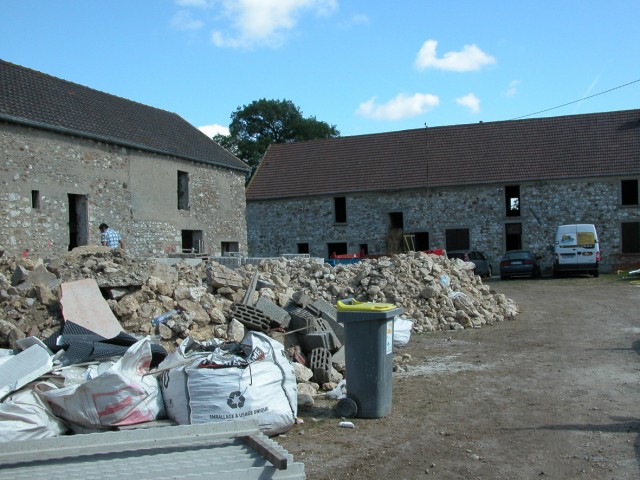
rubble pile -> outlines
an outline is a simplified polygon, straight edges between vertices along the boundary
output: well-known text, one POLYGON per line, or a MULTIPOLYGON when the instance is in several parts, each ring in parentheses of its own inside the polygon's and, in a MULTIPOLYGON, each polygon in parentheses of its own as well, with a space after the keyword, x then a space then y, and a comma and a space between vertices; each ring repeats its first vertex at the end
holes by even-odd
MULTIPOLYGON (((331 266, 320 259, 304 258, 250 259, 233 269, 215 261, 192 263, 184 259, 173 265, 159 259, 133 259, 124 250, 101 247, 80 247, 59 258, 0 257, 0 355, 0 421, 22 411, 24 403, 44 414, 42 431, 30 432, 27 421, 14 429, 6 422, 0 432, 0 441, 34 435, 43 437, 62 434, 54 425, 61 418, 75 430, 109 428, 166 419, 179 424, 257 417, 262 431, 271 434, 283 433, 294 424, 298 407, 313 406, 318 395, 337 400, 345 396, 345 326, 338 319, 338 309, 357 302, 371 302, 403 313, 393 315, 392 347, 405 345, 411 332, 476 328, 516 317, 517 305, 485 284, 473 272, 474 264, 418 252, 331 266), (90 414, 78 407, 86 398, 101 399, 109 397, 109 409, 95 404, 90 414)), ((405 369, 408 355, 394 350, 393 370, 405 369)))
MULTIPOLYGON (((124 250, 111 250, 105 247, 80 247, 57 259, 0 258, 0 348, 15 348, 15 341, 26 336, 45 338, 59 330, 63 318, 59 303, 60 284, 89 277, 95 279, 113 312, 127 332, 137 335, 150 335, 171 352, 186 337, 204 341, 214 338, 239 341, 247 329, 286 330, 289 325, 264 325, 237 321, 237 305, 243 305, 255 310, 256 302, 268 302, 287 313, 321 299, 333 306, 338 299, 352 298, 359 301, 392 303, 403 308, 404 316, 413 319, 415 332, 480 327, 516 317, 517 307, 513 301, 494 291, 473 273, 473 264, 418 252, 365 260, 354 264, 339 264, 334 267, 317 259, 301 258, 264 259, 256 265, 248 263, 234 270, 212 261, 194 266, 183 261, 171 266, 155 260, 132 259, 124 250), (179 312, 158 325, 153 325, 152 319, 173 309, 179 312)), ((274 320, 273 310, 266 319, 274 320)))
POLYGON ((291 292, 301 291, 313 298, 322 298, 333 304, 338 300, 351 297, 359 301, 390 303, 403 307, 405 315, 414 320, 414 331, 428 331, 479 327, 514 318, 517 313, 517 306, 503 295, 495 292, 473 273, 474 264, 455 259, 451 260, 443 256, 415 252, 377 259, 367 259, 355 264, 339 264, 334 267, 306 259, 278 260, 260 263, 259 268, 262 275, 270 279, 276 286, 276 292, 262 291, 262 295, 269 295, 284 306, 291 292))

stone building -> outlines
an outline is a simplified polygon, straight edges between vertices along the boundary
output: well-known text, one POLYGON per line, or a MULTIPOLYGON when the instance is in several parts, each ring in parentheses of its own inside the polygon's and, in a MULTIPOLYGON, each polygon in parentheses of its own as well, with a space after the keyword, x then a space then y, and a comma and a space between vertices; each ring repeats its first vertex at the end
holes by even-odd
POLYGON ((120 232, 129 251, 139 256, 156 256, 187 251, 204 254, 219 254, 226 251, 246 252, 245 177, 248 170, 246 165, 176 114, 117 97, 0 60, 0 174, 2 211, 0 243, 8 254, 27 252, 43 256, 56 255, 80 245, 99 245, 99 224, 104 222, 120 232))
POLYGON ((249 253, 260 257, 300 252, 323 257, 348 253, 384 254, 404 250, 463 249, 470 248, 485 251, 497 272, 498 260, 505 250, 529 248, 542 257, 543 267, 549 268, 553 257, 548 248, 553 242, 556 225, 568 223, 594 223, 599 231, 602 255, 602 271, 640 263, 640 211, 639 200, 640 156, 640 109, 602 113, 437 127, 270 146, 246 190, 249 253))

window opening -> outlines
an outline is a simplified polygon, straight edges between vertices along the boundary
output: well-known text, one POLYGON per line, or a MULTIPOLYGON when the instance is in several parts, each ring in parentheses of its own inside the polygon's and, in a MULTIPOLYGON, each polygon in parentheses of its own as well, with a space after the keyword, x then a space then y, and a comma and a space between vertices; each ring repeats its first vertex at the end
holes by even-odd
POLYGON ((445 232, 445 236, 446 250, 465 250, 470 248, 470 237, 468 228, 460 228, 458 229, 447 229, 445 232))
POLYGON ((177 173, 177 184, 178 206, 178 210, 190 210, 189 199, 189 175, 187 172, 179 171, 177 173))
POLYGON ((334 197, 334 207, 335 223, 347 223, 346 198, 344 197, 334 197))
POLYGON ((520 188, 518 184, 514 186, 505 186, 506 217, 519 217, 521 214, 521 207, 520 188))
POLYGON ((221 243, 221 251, 222 255, 233 253, 239 253, 239 243, 237 242, 228 242, 224 241, 222 242, 221 243))
POLYGON ((632 180, 621 180, 621 205, 639 205, 638 179, 632 180))
POLYGON ((309 243, 298 243, 297 246, 297 250, 298 254, 308 254, 310 253, 309 248, 309 243))
POLYGON ((621 225, 621 252, 628 254, 634 253, 635 254, 640 253, 640 222, 623 222, 621 225))
POLYGON ((359 244, 359 251, 361 255, 368 255, 369 251, 368 248, 368 244, 364 243, 365 244, 359 244))
POLYGON ((39 190, 32 190, 31 193, 31 207, 34 209, 40 209, 41 207, 41 199, 39 190))
POLYGON ((393 229, 403 229, 403 213, 401 212, 390 212, 389 214, 390 228, 393 229))

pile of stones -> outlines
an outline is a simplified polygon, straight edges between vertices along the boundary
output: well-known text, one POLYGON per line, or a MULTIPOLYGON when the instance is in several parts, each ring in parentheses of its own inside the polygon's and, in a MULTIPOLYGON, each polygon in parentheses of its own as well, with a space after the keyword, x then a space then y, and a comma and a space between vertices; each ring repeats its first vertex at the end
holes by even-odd
POLYGON ((403 308, 403 316, 413 320, 413 332, 477 328, 515 318, 519 309, 513 301, 494 291, 473 273, 473 264, 418 252, 364 260, 357 263, 331 265, 314 258, 276 258, 247 263, 232 269, 214 261, 192 264, 183 260, 171 266, 161 260, 132 258, 124 250, 101 247, 79 247, 60 258, 48 259, 24 257, 8 258, 0 257, 0 348, 16 348, 15 341, 30 335, 43 339, 59 331, 63 322, 60 300, 60 284, 90 278, 95 279, 106 301, 126 332, 135 335, 149 335, 171 352, 187 336, 201 342, 216 338, 239 342, 248 330, 260 330, 281 341, 295 362, 301 381, 333 388, 340 378, 342 339, 341 325, 336 322, 336 301, 349 298, 365 302, 391 303, 403 308), (173 309, 176 313, 157 325, 152 320, 173 309))

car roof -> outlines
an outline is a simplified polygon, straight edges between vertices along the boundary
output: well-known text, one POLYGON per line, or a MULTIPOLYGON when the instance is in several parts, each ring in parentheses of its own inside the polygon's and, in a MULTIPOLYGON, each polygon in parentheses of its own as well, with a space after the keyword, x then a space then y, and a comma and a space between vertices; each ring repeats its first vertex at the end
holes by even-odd
POLYGON ((528 254, 532 256, 534 256, 532 251, 528 250, 510 250, 506 252, 505 252, 503 256, 507 256, 517 254, 528 254))

